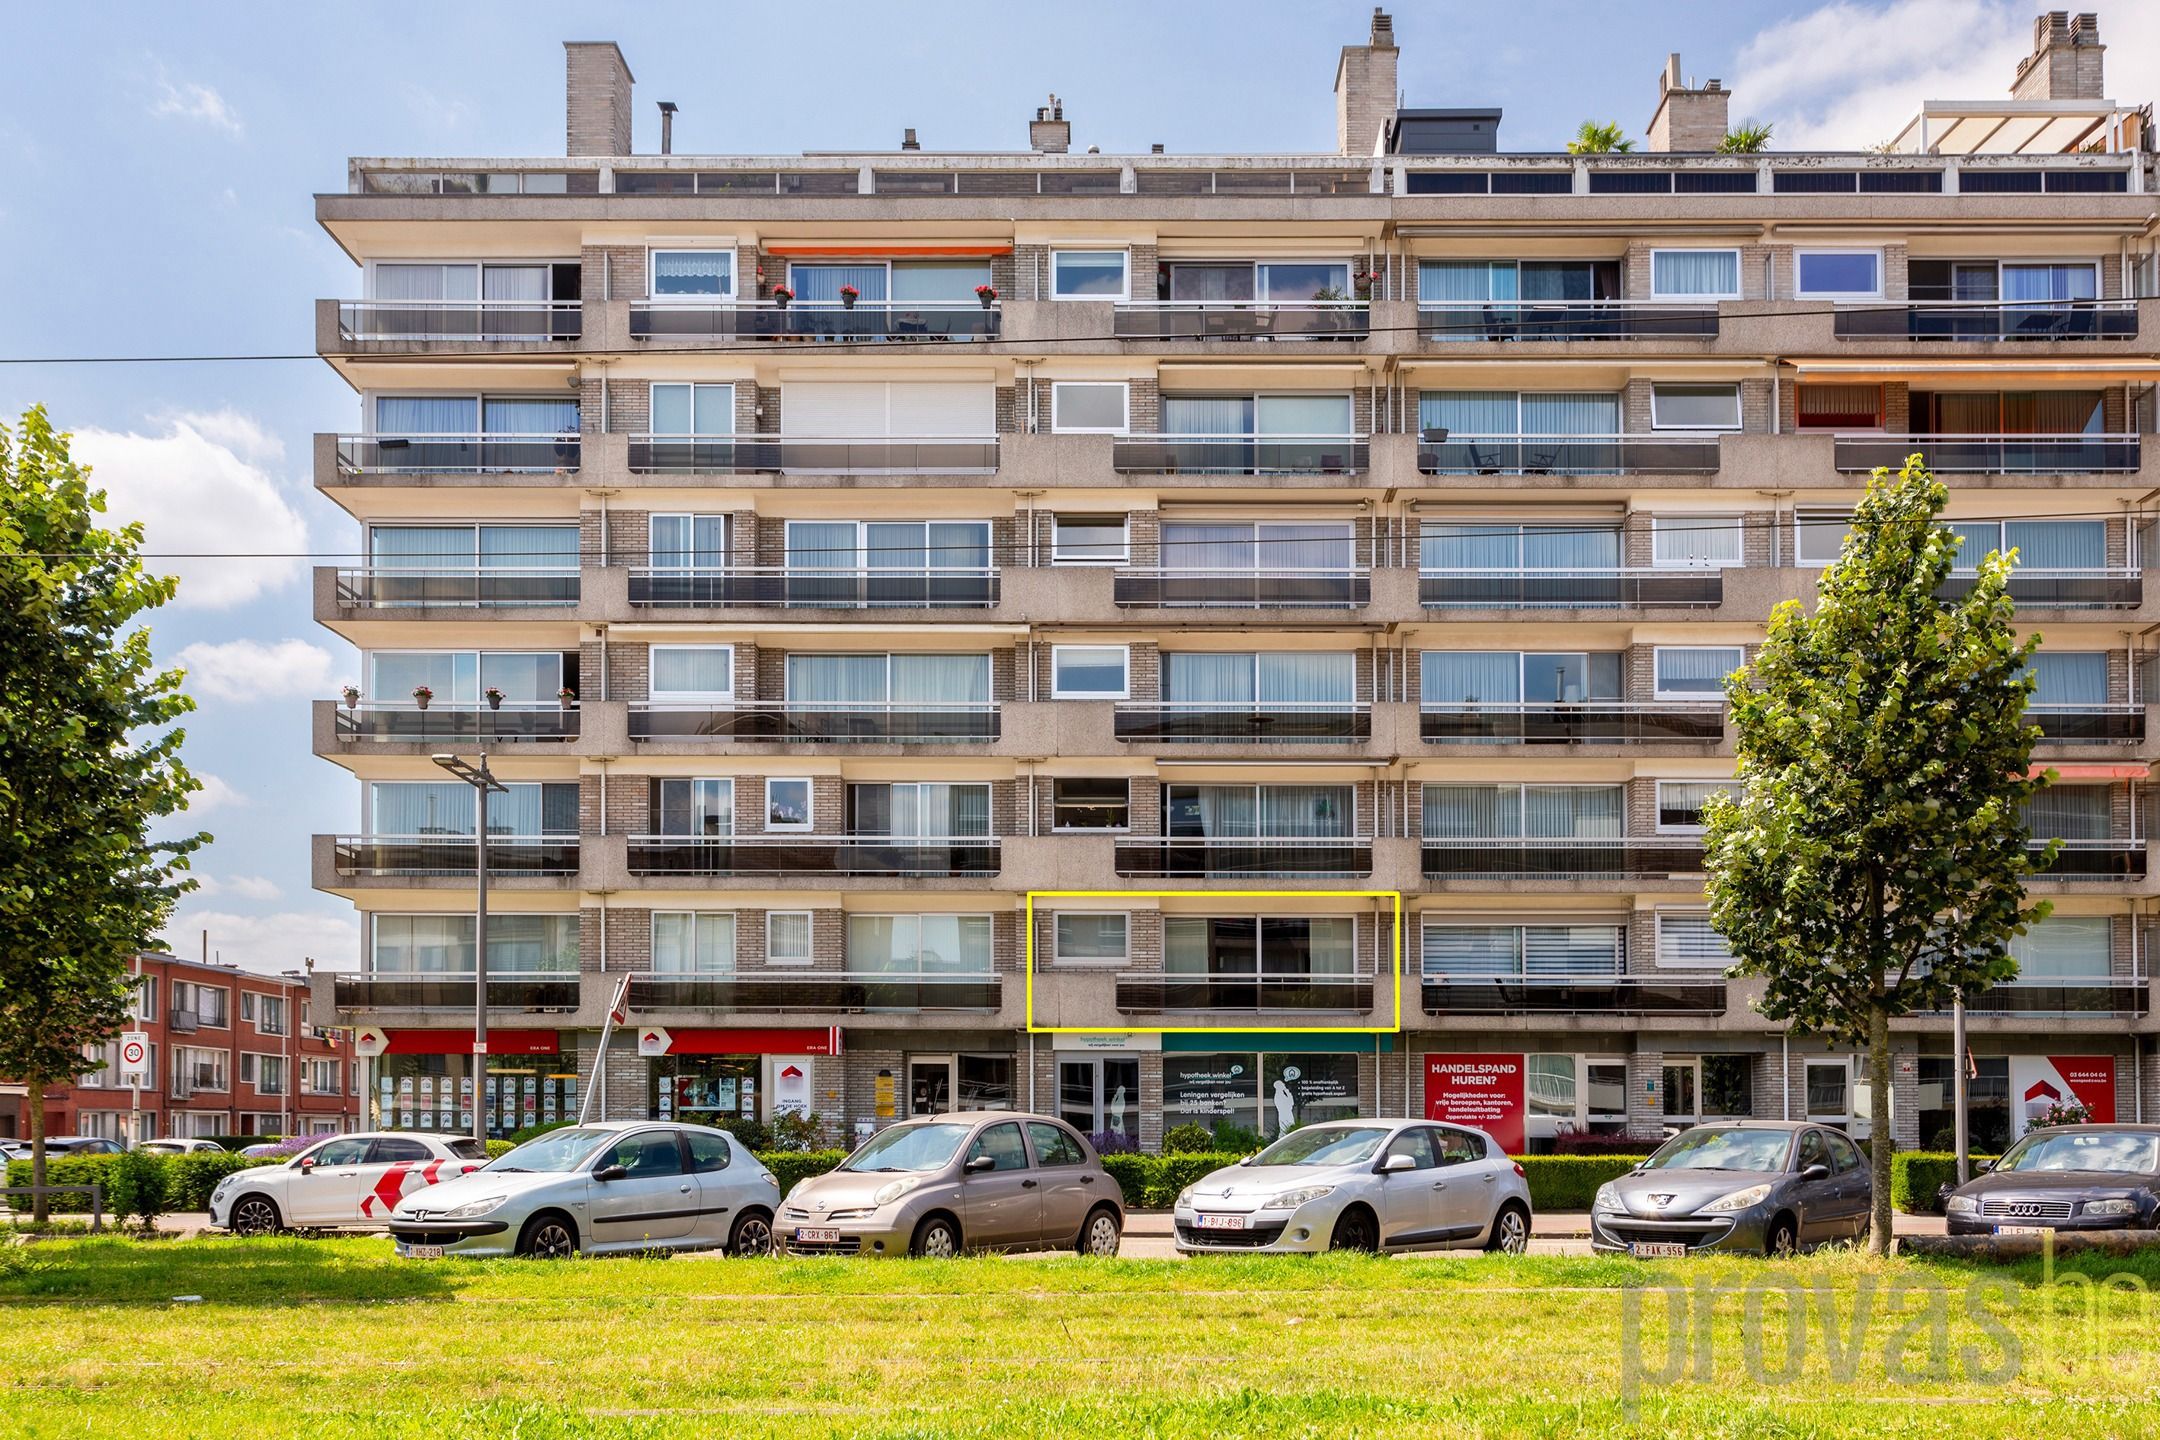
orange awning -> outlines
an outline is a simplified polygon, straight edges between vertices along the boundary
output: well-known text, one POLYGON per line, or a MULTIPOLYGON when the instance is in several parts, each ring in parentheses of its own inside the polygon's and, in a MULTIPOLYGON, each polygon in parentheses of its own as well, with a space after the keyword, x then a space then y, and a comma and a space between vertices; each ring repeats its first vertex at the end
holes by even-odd
POLYGON ((2033 778, 2053 769, 2060 780, 2139 780, 2147 778, 2150 768, 2146 763, 2090 763, 2036 764, 2026 772, 2026 778, 2033 778))
POLYGON ((765 246, 767 253, 783 256, 990 256, 1011 253, 1013 246, 1009 244, 950 244, 946 245, 860 244, 798 244, 778 243, 765 246))

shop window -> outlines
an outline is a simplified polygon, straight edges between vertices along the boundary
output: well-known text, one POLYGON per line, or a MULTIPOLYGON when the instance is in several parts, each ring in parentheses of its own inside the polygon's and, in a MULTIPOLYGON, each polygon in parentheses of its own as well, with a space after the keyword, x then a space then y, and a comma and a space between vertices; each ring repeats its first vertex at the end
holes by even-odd
POLYGON ((760 1059, 753 1056, 669 1056, 653 1061, 651 1116, 655 1119, 723 1128, 728 1121, 757 1119, 760 1059))

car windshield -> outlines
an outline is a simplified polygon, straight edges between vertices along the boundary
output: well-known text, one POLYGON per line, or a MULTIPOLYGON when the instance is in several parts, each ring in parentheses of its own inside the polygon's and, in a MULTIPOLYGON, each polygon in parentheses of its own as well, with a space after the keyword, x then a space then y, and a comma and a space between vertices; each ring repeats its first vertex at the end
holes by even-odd
POLYGON ((842 1171, 872 1173, 935 1171, 948 1164, 972 1130, 973 1125, 957 1123, 928 1123, 893 1127, 880 1132, 838 1167, 842 1171))
POLYGON ((2150 1174, 2160 1170, 2160 1136, 2123 1131, 2081 1130, 2067 1133, 2028 1136, 2011 1149, 1996 1166, 1995 1171, 2020 1173, 2081 1171, 2117 1174, 2150 1174))
POLYGON ((1384 1127, 1327 1127, 1313 1126, 1293 1131, 1255 1156, 1252 1163, 1257 1166, 1310 1166, 1319 1167, 1362 1163, 1371 1160, 1392 1131, 1384 1127))
POLYGON ((1650 1157, 1643 1168, 1655 1170, 1695 1169, 1761 1172, 1783 1170, 1792 1135, 1782 1131, 1696 1126, 1674 1137, 1650 1157))
POLYGON ((601 1144, 614 1138, 616 1132, 597 1128, 574 1127, 549 1132, 511 1150, 489 1168, 499 1172, 566 1173, 572 1171, 601 1144))

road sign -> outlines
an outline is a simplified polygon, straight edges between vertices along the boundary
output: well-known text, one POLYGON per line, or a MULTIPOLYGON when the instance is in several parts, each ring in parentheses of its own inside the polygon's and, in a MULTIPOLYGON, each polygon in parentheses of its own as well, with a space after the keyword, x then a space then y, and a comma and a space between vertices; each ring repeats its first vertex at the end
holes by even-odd
POLYGON ((640 1028, 638 1032, 638 1053, 645 1057, 663 1056, 669 1053, 672 1038, 669 1031, 663 1027, 649 1026, 640 1028))
POLYGON ((379 1028, 363 1026, 355 1030, 355 1049, 360 1056, 370 1058, 379 1056, 386 1052, 388 1041, 386 1033, 379 1028))
POLYGON ((151 1079, 149 1058, 150 1037, 146 1031, 127 1031, 120 1036, 120 1078, 123 1083, 135 1086, 148 1085, 151 1079))

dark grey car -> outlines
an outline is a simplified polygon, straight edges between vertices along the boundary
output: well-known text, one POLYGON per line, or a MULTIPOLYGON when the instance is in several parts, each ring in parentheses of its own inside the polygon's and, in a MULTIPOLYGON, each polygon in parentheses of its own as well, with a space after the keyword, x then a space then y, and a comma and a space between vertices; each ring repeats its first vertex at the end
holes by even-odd
POLYGON ((1846 1135, 1823 1125, 1782 1122, 1737 1122, 1696 1125, 1671 1138, 1635 1170, 1600 1188, 1593 1205, 1591 1223, 1594 1249, 1652 1258, 1712 1250, 1788 1253, 1807 1245, 1857 1238, 1866 1232, 1872 1203, 1872 1180, 1866 1157, 1846 1135))
POLYGON ((2056 1230, 2160 1229, 2160 1125, 2088 1124, 2032 1129, 1980 1175, 1955 1191, 1946 1204, 1946 1230, 1954 1235, 2056 1230))

